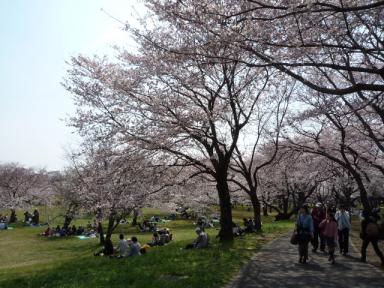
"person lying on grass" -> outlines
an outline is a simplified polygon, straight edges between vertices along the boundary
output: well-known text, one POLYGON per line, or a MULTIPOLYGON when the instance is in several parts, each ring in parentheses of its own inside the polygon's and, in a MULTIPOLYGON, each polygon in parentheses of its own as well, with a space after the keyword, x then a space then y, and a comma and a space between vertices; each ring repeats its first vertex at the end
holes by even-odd
POLYGON ((194 242, 186 246, 186 249, 193 249, 191 248, 200 249, 207 248, 209 243, 209 237, 207 233, 202 229, 199 227, 198 226, 195 230, 196 234, 198 235, 194 242))

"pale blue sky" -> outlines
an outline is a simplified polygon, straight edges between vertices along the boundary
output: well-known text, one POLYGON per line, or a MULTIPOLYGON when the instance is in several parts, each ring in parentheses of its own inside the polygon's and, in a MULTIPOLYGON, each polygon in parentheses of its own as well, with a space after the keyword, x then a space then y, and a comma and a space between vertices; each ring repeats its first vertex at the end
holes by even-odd
POLYGON ((101 11, 101 7, 115 17, 124 21, 131 21, 138 13, 143 13, 142 7, 133 0, 0 0, 0 147, 0 162, 17 162, 29 166, 51 169, 61 169, 65 164, 65 149, 76 144, 76 137, 71 134, 71 129, 67 127, 63 119, 74 112, 71 97, 60 84, 67 68, 65 62, 71 55, 84 54, 105 54, 112 53, 111 45, 115 44, 127 47, 132 47, 132 43, 127 33, 121 30, 121 25, 101 11))

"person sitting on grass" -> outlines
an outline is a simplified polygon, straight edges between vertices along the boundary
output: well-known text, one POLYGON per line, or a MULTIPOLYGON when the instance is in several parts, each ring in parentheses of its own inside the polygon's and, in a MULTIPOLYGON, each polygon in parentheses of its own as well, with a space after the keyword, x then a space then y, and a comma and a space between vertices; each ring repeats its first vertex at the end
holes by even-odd
POLYGON ((0 230, 7 230, 8 229, 7 224, 6 222, 0 222, 0 230))
POLYGON ((171 241, 172 241, 172 237, 173 235, 171 234, 169 229, 167 228, 166 227, 164 231, 165 233, 165 242, 168 243, 171 241))
POLYGON ((157 230, 155 229, 153 230, 154 225, 148 222, 148 220, 144 220, 143 223, 143 224, 138 223, 139 228, 141 231, 142 232, 147 232, 151 231, 155 232, 157 230))
POLYGON ((31 219, 32 215, 28 212, 30 211, 26 211, 24 214, 24 222, 25 224, 29 224, 31 221, 31 219))
POLYGON ((233 234, 235 237, 240 236, 242 236, 244 232, 241 228, 237 223, 232 222, 232 230, 233 234))
POLYGON ((154 232, 152 238, 151 242, 148 243, 148 245, 152 247, 155 246, 159 245, 160 241, 160 238, 158 233, 156 232, 154 232))
POLYGON ((138 241, 137 237, 133 236, 131 239, 130 248, 128 256, 134 256, 141 255, 140 251, 141 247, 140 243, 138 241))
POLYGON ((195 239, 193 243, 187 245, 186 248, 187 249, 193 249, 191 248, 200 249, 207 248, 209 243, 209 237, 207 233, 202 229, 199 227, 198 226, 195 230, 196 234, 198 235, 196 239, 195 239))
POLYGON ((76 232, 77 235, 83 235, 85 231, 84 227, 83 226, 79 226, 76 232))
POLYGON ((49 226, 48 226, 46 230, 45 231, 41 233, 41 236, 49 237, 51 233, 51 230, 49 226))
POLYGON ((252 233, 254 230, 253 221, 250 219, 243 218, 243 222, 245 227, 244 230, 244 232, 248 233, 252 233))
POLYGON ((140 250, 140 254, 142 255, 147 253, 151 248, 152 247, 148 244, 144 244, 141 248, 140 250))
POLYGON ((129 246, 127 242, 124 238, 124 236, 125 235, 121 234, 119 236, 119 242, 116 248, 116 250, 119 254, 118 258, 127 257, 128 255, 129 250, 129 246))
POLYGON ((39 223, 39 213, 37 209, 35 209, 32 216, 32 224, 35 225, 39 225, 40 221, 39 223))
POLYGON ((88 230, 94 229, 93 228, 93 226, 89 220, 86 227, 88 230))
POLYGON ((77 231, 77 229, 75 225, 73 225, 71 231, 71 235, 76 235, 77 231))
POLYGON ((92 238, 96 238, 97 236, 97 234, 95 230, 89 230, 91 231, 87 231, 83 234, 86 236, 92 238))
POLYGON ((62 227, 59 232, 59 236, 62 237, 67 236, 67 230, 63 227, 62 227))
POLYGON ((166 244, 166 238, 167 238, 164 230, 161 230, 157 233, 159 233, 159 239, 160 237, 159 245, 161 246, 165 244, 166 244))

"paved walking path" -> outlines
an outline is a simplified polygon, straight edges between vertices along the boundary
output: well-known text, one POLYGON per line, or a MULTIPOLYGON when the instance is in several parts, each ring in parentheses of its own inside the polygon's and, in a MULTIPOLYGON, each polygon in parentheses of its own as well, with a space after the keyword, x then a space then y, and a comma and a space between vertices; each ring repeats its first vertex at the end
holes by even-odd
POLYGON ((291 245, 289 241, 289 234, 274 241, 267 245, 257 254, 253 258, 248 265, 245 266, 240 273, 226 288, 256 288, 263 287, 278 288, 282 287, 287 288, 301 288, 299 287, 314 288, 322 287, 331 288, 349 288, 353 287, 370 288, 384 288, 384 274, 380 269, 369 264, 359 262, 359 255, 354 252, 349 256, 345 257, 337 254, 336 264, 332 265, 328 262, 328 256, 322 253, 316 253, 309 252, 309 261, 306 265, 298 263, 298 257, 297 246, 291 245))

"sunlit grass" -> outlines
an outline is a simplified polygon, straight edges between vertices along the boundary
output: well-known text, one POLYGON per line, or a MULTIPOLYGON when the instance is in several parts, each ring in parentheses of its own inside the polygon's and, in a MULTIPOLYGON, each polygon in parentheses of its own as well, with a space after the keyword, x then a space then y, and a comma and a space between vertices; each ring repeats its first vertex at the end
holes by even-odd
MULTIPOLYGON (((264 233, 247 235, 238 239, 230 246, 222 246, 215 237, 218 232, 217 228, 208 229, 212 244, 208 249, 196 251, 181 249, 195 238, 193 221, 181 220, 172 221, 161 225, 171 229, 175 240, 167 246, 154 248, 147 254, 139 257, 128 259, 112 259, 101 257, 94 257, 93 252, 99 248, 97 239, 81 240, 74 237, 67 238, 49 239, 37 236, 44 228, 21 227, 18 224, 14 230, 0 231, 0 287, 184 287, 217 287, 230 280, 239 268, 267 241, 292 228, 292 221, 273 222, 271 216, 263 219, 264 225, 264 233)), ((129 224, 123 224, 118 227, 112 241, 117 242, 118 233, 123 233, 129 236, 136 235, 142 244, 148 242, 151 237, 151 233, 142 233, 129 224)), ((236 221, 240 222, 243 217, 251 217, 251 212, 240 210, 235 210, 236 221)), ((87 223, 89 219, 84 218, 75 220, 75 225, 87 223)), ((156 210, 145 210, 145 215, 162 214, 156 210)))

